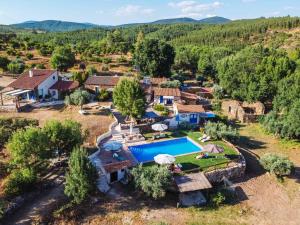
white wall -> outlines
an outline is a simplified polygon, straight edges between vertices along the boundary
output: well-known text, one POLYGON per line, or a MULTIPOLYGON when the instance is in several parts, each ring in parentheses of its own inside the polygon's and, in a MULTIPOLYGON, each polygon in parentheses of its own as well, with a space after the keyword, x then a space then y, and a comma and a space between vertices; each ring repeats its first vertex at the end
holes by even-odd
POLYGON ((45 80, 38 86, 38 92, 40 96, 42 93, 44 98, 48 93, 49 95, 49 88, 53 86, 58 80, 58 73, 57 71, 55 72, 45 80), (54 80, 53 78, 54 76, 54 80))

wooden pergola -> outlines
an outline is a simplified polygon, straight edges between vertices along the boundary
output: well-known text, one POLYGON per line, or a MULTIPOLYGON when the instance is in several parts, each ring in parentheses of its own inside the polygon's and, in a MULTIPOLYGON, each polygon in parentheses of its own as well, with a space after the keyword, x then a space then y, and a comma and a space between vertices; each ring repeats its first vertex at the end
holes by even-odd
POLYGON ((181 176, 175 176, 174 179, 180 193, 196 191, 208 189, 212 188, 212 186, 211 184, 206 177, 202 172, 197 172, 199 173, 194 173, 188 174, 181 176))

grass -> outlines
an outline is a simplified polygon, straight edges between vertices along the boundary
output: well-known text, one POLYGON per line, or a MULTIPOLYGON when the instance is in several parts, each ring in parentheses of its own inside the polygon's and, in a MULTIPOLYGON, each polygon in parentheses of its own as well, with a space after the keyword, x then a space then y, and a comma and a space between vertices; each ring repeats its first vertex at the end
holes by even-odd
MULTIPOLYGON (((176 156, 176 163, 179 163, 183 166, 182 171, 189 172, 198 170, 203 171, 207 171, 215 169, 226 168, 232 160, 224 157, 225 154, 230 155, 238 155, 238 153, 230 146, 226 143, 222 141, 211 141, 204 143, 200 142, 198 139, 202 136, 201 132, 191 131, 170 131, 164 133, 170 138, 175 138, 187 136, 193 140, 201 145, 211 144, 215 144, 224 148, 224 152, 220 154, 212 154, 208 153, 209 157, 204 159, 196 159, 196 157, 200 153, 196 153, 182 156, 176 156)), ((144 135, 147 140, 151 139, 154 133, 146 133, 144 135)), ((154 162, 144 164, 144 166, 151 166, 156 164, 154 162)))

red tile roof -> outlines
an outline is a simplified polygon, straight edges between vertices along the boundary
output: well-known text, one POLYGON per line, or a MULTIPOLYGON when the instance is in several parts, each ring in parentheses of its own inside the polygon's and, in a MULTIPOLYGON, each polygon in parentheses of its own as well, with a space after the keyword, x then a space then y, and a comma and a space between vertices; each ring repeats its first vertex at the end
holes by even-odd
POLYGON ((130 167, 134 166, 133 165, 133 163, 129 160, 124 160, 126 161, 122 161, 109 164, 103 166, 103 167, 107 173, 110 173, 120 170, 130 167))
POLYGON ((119 81, 120 77, 116 76, 89 76, 85 83, 87 85, 91 85, 108 86, 113 86, 117 85, 118 81, 119 81))
POLYGON ((154 88, 154 96, 169 96, 180 97, 181 95, 180 90, 177 88, 154 88))
POLYGON ((57 82, 50 88, 48 89, 54 89, 60 91, 64 91, 73 90, 77 88, 78 86, 79 88, 79 82, 77 81, 66 81, 60 80, 57 82))
POLYGON ((195 94, 190 93, 186 92, 181 92, 181 96, 184 98, 195 100, 199 99, 197 98, 199 97, 195 94))
POLYGON ((201 105, 188 105, 176 104, 178 112, 181 113, 204 113, 205 111, 204 107, 201 105))
POLYGON ((29 75, 29 71, 27 71, 22 74, 14 81, 10 84, 7 86, 16 89, 26 89, 33 90, 39 86, 37 85, 39 85, 57 71, 55 70, 48 70, 32 69, 33 75, 31 78, 29 75))

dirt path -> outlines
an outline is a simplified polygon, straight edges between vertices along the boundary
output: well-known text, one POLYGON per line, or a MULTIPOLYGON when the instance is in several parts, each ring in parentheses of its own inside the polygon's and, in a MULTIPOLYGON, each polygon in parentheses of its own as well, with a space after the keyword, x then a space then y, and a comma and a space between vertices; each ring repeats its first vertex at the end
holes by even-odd
POLYGON ((21 209, 17 210, 15 214, 11 216, 4 221, 4 224, 11 225, 27 225, 32 224, 32 222, 41 216, 44 216, 51 212, 53 208, 56 204, 58 200, 61 200, 65 198, 63 191, 64 191, 63 184, 62 184, 49 191, 48 191, 42 196, 37 198, 31 202, 27 202, 21 209))
POLYGON ((300 165, 300 145, 297 143, 284 143, 273 137, 264 133, 258 125, 250 125, 241 129, 241 139, 240 144, 244 149, 244 154, 247 160, 248 176, 245 181, 237 184, 236 185, 241 187, 241 192, 244 192, 242 196, 247 196, 247 200, 245 202, 250 206, 253 211, 253 215, 250 222, 251 224, 262 225, 300 225, 300 175, 299 171, 300 165), (258 157, 270 152, 277 153, 287 156, 294 162, 296 169, 296 173, 292 177, 288 178, 281 184, 276 178, 269 174, 263 174, 256 157, 258 157))

